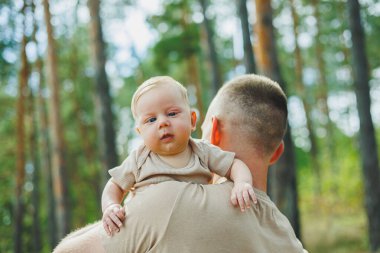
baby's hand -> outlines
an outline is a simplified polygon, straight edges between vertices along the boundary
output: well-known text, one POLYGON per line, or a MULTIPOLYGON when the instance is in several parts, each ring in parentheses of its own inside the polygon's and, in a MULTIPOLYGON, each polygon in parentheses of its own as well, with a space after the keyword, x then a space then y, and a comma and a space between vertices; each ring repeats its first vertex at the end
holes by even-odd
POLYGON ((239 204, 241 211, 244 212, 246 208, 250 208, 250 202, 251 198, 252 200, 255 204, 257 203, 257 199, 253 189, 252 185, 246 182, 235 182, 234 186, 231 193, 231 201, 234 206, 236 206, 239 204))
POLYGON ((107 207, 104 211, 102 219, 103 226, 108 235, 111 236, 113 235, 113 232, 119 232, 123 222, 125 218, 125 212, 123 207, 119 204, 111 204, 111 205, 107 207))

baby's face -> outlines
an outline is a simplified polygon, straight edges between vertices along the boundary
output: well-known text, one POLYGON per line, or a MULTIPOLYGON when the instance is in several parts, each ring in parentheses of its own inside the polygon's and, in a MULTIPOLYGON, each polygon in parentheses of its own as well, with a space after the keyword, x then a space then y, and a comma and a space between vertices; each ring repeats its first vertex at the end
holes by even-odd
POLYGON ((151 89, 142 95, 136 103, 136 112, 137 130, 142 137, 146 146, 154 152, 160 155, 174 155, 184 151, 188 144, 191 132, 195 129, 195 119, 192 121, 192 112, 178 89, 170 85, 162 85, 151 89))

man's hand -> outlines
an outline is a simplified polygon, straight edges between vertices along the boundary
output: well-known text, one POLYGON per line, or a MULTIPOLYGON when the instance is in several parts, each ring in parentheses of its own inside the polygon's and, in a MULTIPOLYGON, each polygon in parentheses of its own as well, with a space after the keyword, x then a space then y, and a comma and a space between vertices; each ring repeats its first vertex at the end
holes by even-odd
POLYGON ((105 230, 109 236, 112 236, 114 232, 119 232, 122 225, 125 218, 125 211, 123 207, 119 204, 111 204, 104 210, 102 220, 103 226, 105 230))
POLYGON ((255 204, 257 203, 257 199, 253 189, 252 185, 246 182, 236 182, 238 183, 234 183, 234 186, 231 193, 231 201, 234 206, 235 206, 239 205, 242 212, 244 212, 246 208, 250 208, 250 201, 252 200, 255 204))

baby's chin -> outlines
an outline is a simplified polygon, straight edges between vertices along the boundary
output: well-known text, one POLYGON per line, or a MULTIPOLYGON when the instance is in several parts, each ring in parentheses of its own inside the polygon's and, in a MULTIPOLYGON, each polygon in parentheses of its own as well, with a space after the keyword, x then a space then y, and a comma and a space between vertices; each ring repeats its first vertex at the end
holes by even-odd
POLYGON ((167 147, 154 151, 153 149, 152 151, 157 154, 161 156, 174 156, 179 154, 185 151, 188 144, 183 146, 171 145, 169 144, 165 146, 167 147))

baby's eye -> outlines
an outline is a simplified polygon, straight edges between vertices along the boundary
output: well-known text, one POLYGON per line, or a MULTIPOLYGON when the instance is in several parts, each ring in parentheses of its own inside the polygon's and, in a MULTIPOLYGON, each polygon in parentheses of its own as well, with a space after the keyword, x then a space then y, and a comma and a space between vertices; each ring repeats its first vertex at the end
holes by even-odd
POLYGON ((177 112, 171 112, 167 114, 169 115, 167 116, 172 117, 178 114, 177 112))
POLYGON ((150 117, 152 118, 148 118, 146 121, 146 123, 152 123, 156 121, 156 117, 150 117))

